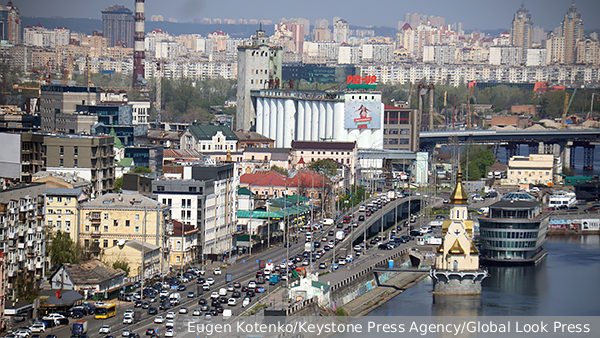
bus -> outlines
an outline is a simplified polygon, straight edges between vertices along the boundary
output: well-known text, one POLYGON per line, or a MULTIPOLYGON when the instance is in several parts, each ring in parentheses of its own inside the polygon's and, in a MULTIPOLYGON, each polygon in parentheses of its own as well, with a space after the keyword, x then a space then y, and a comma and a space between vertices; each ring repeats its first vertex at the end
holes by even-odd
POLYGON ((95 307, 95 319, 105 319, 116 316, 117 310, 116 305, 113 303, 109 303, 101 305, 95 307))

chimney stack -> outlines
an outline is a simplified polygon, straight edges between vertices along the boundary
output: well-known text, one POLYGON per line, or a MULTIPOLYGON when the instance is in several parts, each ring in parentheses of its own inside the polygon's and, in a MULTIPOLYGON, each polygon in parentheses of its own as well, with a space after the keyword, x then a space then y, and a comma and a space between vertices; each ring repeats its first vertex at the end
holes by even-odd
POLYGON ((135 0, 135 23, 134 46, 133 83, 133 88, 138 88, 142 85, 140 79, 144 79, 145 75, 144 67, 145 51, 145 0, 135 0))

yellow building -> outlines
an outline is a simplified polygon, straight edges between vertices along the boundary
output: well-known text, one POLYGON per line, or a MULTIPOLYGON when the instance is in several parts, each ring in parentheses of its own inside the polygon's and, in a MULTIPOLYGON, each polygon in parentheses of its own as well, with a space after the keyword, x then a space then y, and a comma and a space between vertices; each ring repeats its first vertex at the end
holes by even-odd
MULTIPOLYGON (((171 226, 170 207, 137 193, 109 193, 81 205, 80 212, 79 239, 85 249, 89 249, 97 257, 101 251, 117 245, 120 241, 137 240, 148 243, 160 248, 167 248, 169 228, 171 226)), ((162 257, 167 258, 166 250, 162 257)))
POLYGON ((507 185, 530 184, 542 184, 547 185, 553 182, 554 155, 534 154, 527 156, 513 156, 509 161, 507 173, 507 178, 502 181, 502 184, 507 185))
POLYGON ((65 189, 47 188, 46 192, 45 219, 47 230, 52 232, 57 231, 62 231, 70 234, 71 239, 77 244, 78 238, 78 210, 80 202, 87 200, 87 195, 80 189, 65 189))
POLYGON ((468 219, 468 198, 462 183, 462 173, 459 169, 457 177, 457 184, 450 198, 451 209, 449 219, 443 221, 442 228, 443 243, 437 248, 435 267, 429 272, 434 282, 434 292, 438 294, 452 294, 463 295, 481 294, 481 282, 487 275, 487 271, 479 270, 479 252, 473 241, 473 221, 468 219))
POLYGON ((101 260, 110 266, 115 262, 127 262, 129 269, 128 277, 138 276, 142 274, 142 257, 144 257, 143 269, 145 278, 149 278, 161 272, 161 251, 158 246, 148 243, 144 243, 138 240, 121 240, 114 246, 102 250, 101 256, 101 260))
POLYGON ((182 266, 184 267, 198 258, 198 243, 197 238, 199 229, 192 225, 183 225, 180 221, 172 220, 173 224, 169 239, 169 265, 176 269, 182 266), (183 236, 182 235, 182 226, 184 231, 183 236))

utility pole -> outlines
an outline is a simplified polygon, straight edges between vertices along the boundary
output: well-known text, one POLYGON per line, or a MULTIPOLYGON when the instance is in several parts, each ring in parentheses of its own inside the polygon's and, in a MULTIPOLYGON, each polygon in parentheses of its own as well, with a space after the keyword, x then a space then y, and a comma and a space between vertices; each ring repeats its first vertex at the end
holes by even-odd
POLYGON ((147 212, 147 208, 148 207, 144 206, 144 211, 143 232, 143 238, 141 252, 142 257, 141 258, 141 297, 143 300, 144 296, 144 292, 143 294, 144 287, 145 275, 144 271, 145 267, 145 254, 146 232, 146 224, 147 212))

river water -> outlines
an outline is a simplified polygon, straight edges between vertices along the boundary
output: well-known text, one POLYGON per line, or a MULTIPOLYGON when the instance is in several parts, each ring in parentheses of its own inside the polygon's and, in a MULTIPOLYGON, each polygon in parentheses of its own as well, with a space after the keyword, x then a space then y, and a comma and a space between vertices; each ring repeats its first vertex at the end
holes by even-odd
POLYGON ((434 296, 430 292, 433 288, 432 280, 428 277, 371 312, 368 316, 427 316, 434 315, 525 316, 600 316, 600 236, 596 235, 586 236, 550 237, 545 245, 548 250, 548 256, 536 266, 508 267, 487 267, 491 276, 482 281, 482 296, 434 296))

